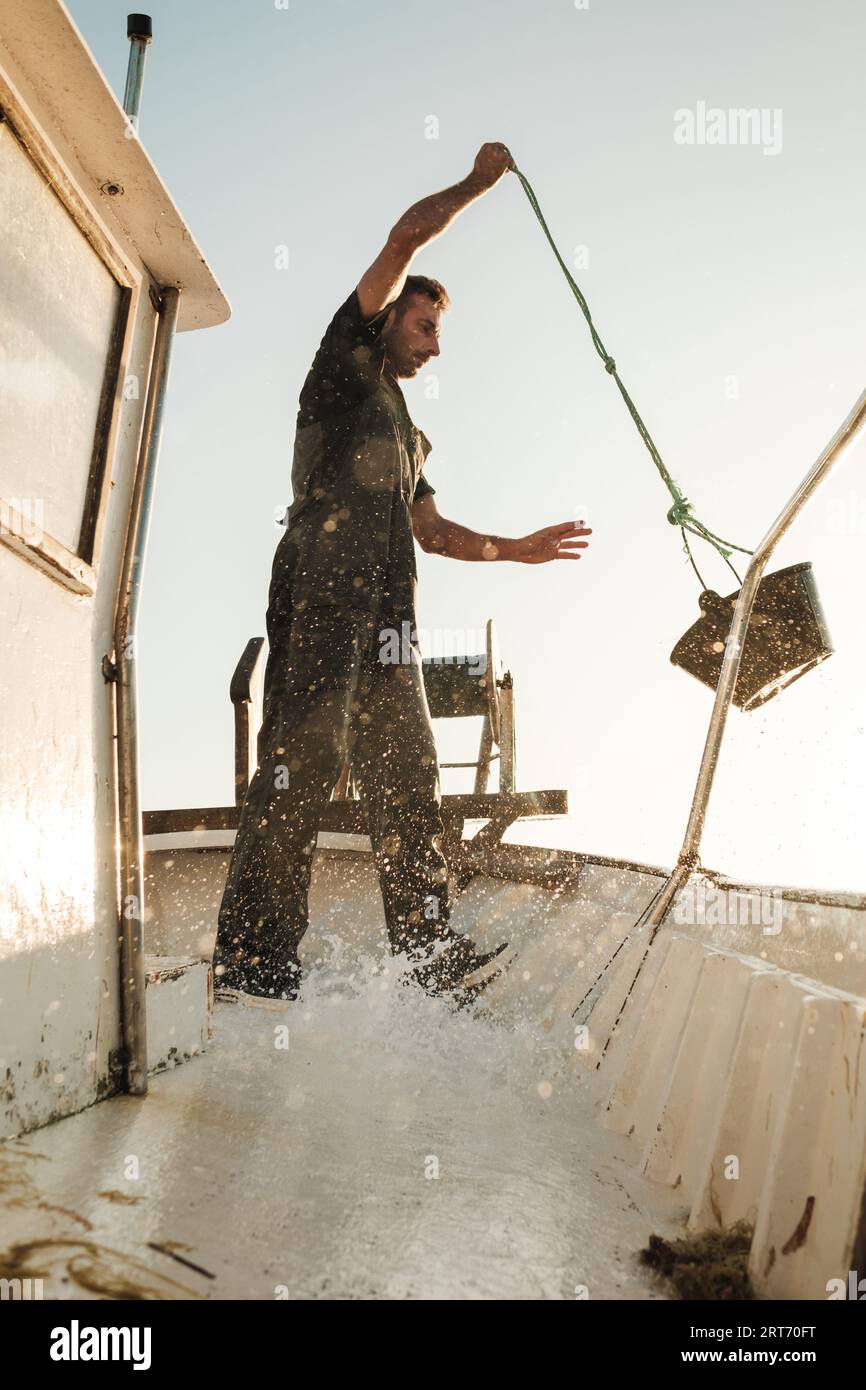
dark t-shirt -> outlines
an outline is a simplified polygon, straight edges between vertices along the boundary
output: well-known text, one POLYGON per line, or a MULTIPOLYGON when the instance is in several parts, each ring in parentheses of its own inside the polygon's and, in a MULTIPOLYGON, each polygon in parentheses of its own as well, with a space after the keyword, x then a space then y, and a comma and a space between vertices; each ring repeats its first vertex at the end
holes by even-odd
POLYGON ((309 606, 336 603, 369 610, 393 609, 395 617, 413 617, 416 571, 411 512, 413 502, 434 490, 421 473, 431 446, 426 436, 413 425, 400 386, 384 372, 385 350, 381 335, 389 306, 365 323, 354 289, 329 323, 300 395, 292 471, 293 498, 286 523, 301 552, 296 583, 296 599, 309 606))

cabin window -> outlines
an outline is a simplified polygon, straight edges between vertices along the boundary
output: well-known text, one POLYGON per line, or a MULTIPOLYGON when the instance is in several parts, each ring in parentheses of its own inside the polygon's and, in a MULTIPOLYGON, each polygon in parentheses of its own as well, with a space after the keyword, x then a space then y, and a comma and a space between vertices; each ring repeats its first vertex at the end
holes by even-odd
POLYGON ((0 123, 0 203, 3 231, 0 241, 0 530, 20 548, 52 557, 52 569, 80 574, 93 560, 95 521, 104 482, 107 431, 115 401, 120 349, 129 297, 67 209, 7 120, 0 123), (64 555, 85 561, 85 566, 64 565, 64 555))

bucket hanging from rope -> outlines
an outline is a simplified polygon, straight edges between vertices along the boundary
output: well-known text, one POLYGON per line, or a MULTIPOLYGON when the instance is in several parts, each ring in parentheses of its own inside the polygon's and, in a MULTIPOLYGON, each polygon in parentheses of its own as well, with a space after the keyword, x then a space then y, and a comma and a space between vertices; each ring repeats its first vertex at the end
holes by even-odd
MULTIPOLYGON (((733 701, 742 710, 752 710, 767 701, 833 653, 810 562, 804 562, 763 577, 759 584, 743 647, 733 701)), ((711 544, 740 579, 730 560, 732 550, 751 555, 751 550, 720 538, 693 514, 692 507, 669 472, 647 428, 620 377, 615 359, 608 353, 595 326, 587 302, 568 269, 554 241, 528 179, 514 164, 514 170, 588 325, 593 344, 607 371, 617 386, 637 430, 673 500, 666 519, 680 528, 686 553, 703 587, 700 602, 702 616, 675 645, 670 660, 715 690, 718 683, 727 639, 739 590, 723 598, 704 586, 691 552, 687 532, 711 544)))
MULTIPOLYGON (((759 583, 744 641, 732 703, 746 711, 755 710, 834 652, 809 561, 768 574, 759 583)), ((723 597, 707 589, 700 596, 701 617, 676 644, 670 661, 715 690, 719 679, 734 607, 740 590, 723 597)))

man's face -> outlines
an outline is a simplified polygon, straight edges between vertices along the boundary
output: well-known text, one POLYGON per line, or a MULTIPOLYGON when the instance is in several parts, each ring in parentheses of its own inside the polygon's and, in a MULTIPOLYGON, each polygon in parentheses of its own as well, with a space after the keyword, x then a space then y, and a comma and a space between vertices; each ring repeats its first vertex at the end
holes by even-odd
POLYGON ((413 378, 429 359, 439 355, 439 345, 440 311, 425 294, 412 294, 401 316, 397 319, 393 309, 386 320, 383 335, 388 359, 395 376, 402 378, 413 378))

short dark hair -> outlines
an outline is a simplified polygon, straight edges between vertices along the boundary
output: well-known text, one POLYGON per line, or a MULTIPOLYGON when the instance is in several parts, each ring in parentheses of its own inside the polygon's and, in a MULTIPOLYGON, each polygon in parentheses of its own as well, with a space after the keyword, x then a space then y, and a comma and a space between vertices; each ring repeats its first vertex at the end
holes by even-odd
POLYGON ((409 304, 410 297, 418 293, 430 299, 434 306, 443 311, 449 310, 451 306, 451 301, 443 285, 437 280, 419 275, 409 275, 401 292, 393 304, 397 319, 401 318, 409 304))

